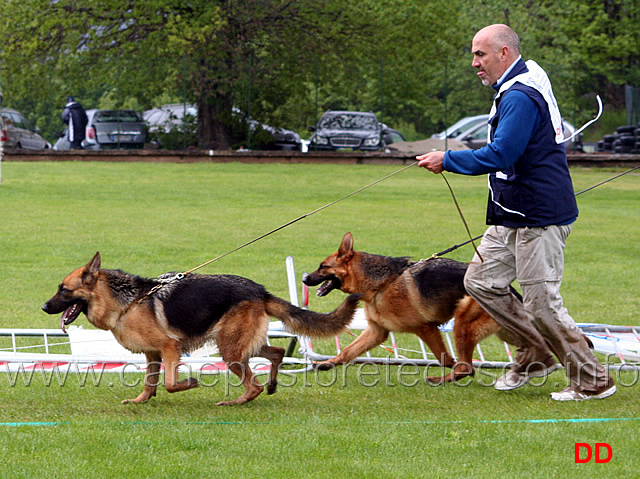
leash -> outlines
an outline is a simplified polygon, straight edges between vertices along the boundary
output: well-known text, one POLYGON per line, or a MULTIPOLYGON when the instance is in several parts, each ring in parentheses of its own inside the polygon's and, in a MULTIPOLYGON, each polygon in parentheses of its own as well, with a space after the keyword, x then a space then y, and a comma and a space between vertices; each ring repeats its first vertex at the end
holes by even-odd
MULTIPOLYGON (((418 164, 417 161, 404 167, 354 191, 284 224, 273 229, 237 247, 182 273, 178 273, 173 276, 162 275, 159 279, 159 283, 136 302, 140 303, 147 298, 166 285, 181 280, 186 276, 210 264, 258 241, 329 207, 359 193, 373 186, 418 164)), ((474 241, 480 239, 483 235, 472 237, 467 223, 451 186, 444 175, 440 173, 448 188, 470 239, 464 242, 451 247, 438 253, 433 254, 430 258, 435 258, 453 251, 467 244, 472 243, 475 251, 482 261, 482 257, 478 251, 474 241)), ((576 196, 634 171, 640 169, 640 165, 627 171, 584 190, 576 194, 576 196)))
MULTIPOLYGON (((637 166, 617 175, 583 190, 575 194, 576 197, 582 194, 605 184, 639 169, 640 169, 640 166, 637 166)), ((433 254, 430 258, 434 258, 442 256, 470 243, 472 243, 475 249, 475 245, 473 242, 483 237, 483 235, 479 235, 464 242, 453 246, 440 252, 433 254)), ((476 251, 477 254, 477 248, 476 251)))
MULTIPOLYGON (((166 285, 181 280, 187 275, 235 252, 279 231, 299 221, 323 210, 333 205, 365 190, 418 164, 416 161, 400 169, 354 191, 342 197, 324 205, 316 209, 271 230, 247 242, 191 269, 174 275, 175 276, 161 275, 158 279, 159 283, 149 290, 146 294, 135 302, 140 303, 166 285)), ((125 313, 131 306, 132 302, 125 310, 125 313)))
POLYGON ((441 172, 440 174, 444 180, 449 190, 460 217, 465 227, 468 237, 470 238, 468 242, 471 242, 472 245, 476 254, 479 258, 481 262, 485 262, 484 261, 475 244, 474 239, 471 234, 469 227, 460 207, 456 197, 452 188, 445 175, 441 172))
POLYGON ((617 175, 606 180, 600 183, 594 185, 575 194, 575 196, 579 196, 579 195, 605 184, 618 178, 634 171, 640 169, 640 166, 637 166, 617 175))
POLYGON ((216 261, 245 247, 250 245, 266 237, 291 225, 299 221, 323 210, 333 205, 367 189, 391 177, 404 171, 413 166, 417 165, 418 162, 416 161, 380 179, 327 204, 316 209, 282 225, 231 250, 212 259, 181 274, 186 275, 191 273, 216 261))
MULTIPOLYGON (((269 231, 237 247, 182 273, 179 273, 172 278, 167 279, 162 283, 157 285, 149 292, 147 296, 158 290, 165 284, 180 280, 185 276, 241 249, 252 244, 293 224, 340 202, 373 186, 418 164, 416 161, 398 170, 331 202, 269 231)), ((482 258, 473 242, 469 228, 455 195, 446 177, 441 172, 441 175, 448 187, 457 209, 476 252, 481 259, 482 258)))

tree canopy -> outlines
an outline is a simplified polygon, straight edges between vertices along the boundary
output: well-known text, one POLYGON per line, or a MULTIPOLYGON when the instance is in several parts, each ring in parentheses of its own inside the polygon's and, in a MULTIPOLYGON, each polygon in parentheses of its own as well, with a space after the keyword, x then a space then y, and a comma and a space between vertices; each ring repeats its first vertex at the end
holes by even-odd
POLYGON ((198 105, 198 143, 200 147, 226 149, 237 143, 233 108, 263 122, 304 132, 328 108, 374 111, 386 123, 416 138, 427 136, 462 117, 487 112, 492 92, 478 83, 471 66, 470 43, 476 30, 491 23, 507 23, 520 34, 524 58, 535 58, 549 73, 562 111, 573 112, 578 122, 593 116, 595 94, 600 94, 610 105, 622 106, 624 84, 636 86, 640 83, 640 32, 637 27, 640 4, 623 0, 562 0, 534 2, 483 0, 465 1, 359 0, 98 0, 3 0, 0 28, 0 84, 7 104, 21 110, 49 137, 63 126, 59 118, 67 94, 75 95, 86 107, 147 109, 175 101, 198 105))

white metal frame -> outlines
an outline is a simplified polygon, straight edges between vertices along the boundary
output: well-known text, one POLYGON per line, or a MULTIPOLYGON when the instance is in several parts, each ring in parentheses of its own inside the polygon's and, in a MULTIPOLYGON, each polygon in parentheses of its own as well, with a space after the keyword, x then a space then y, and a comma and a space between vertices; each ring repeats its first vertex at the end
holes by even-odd
MULTIPOLYGON (((618 326, 594 323, 577 323, 585 335, 590 338, 594 346, 594 351, 619 360, 619 362, 607 362, 606 366, 611 369, 640 369, 640 327, 632 326, 618 326)), ((407 358, 402 355, 403 349, 399 346, 395 336, 392 331, 389 335, 390 344, 382 346, 391 353, 393 357, 373 357, 369 351, 363 356, 355 359, 353 363, 412 364, 420 366, 430 366, 439 364, 435 357, 428 349, 420 338, 418 338, 420 351, 409 351, 421 355, 419 359, 407 358)), ((505 358, 488 360, 485 356, 479 343, 476 348, 479 359, 473 359, 474 367, 493 368, 501 369, 510 366, 513 362, 513 356, 508 343, 503 342, 505 350, 505 358)), ((313 349, 313 341, 307 337, 301 337, 301 354, 312 361, 324 361, 339 354, 341 348, 340 339, 336 336, 336 353, 332 355, 320 354, 313 349)), ((287 271, 290 293, 297 300, 297 293, 290 292, 295 291, 297 282, 293 265, 293 258, 287 256, 287 271)), ((350 333, 364 330, 367 325, 363 310, 358 310, 349 328, 350 333)), ((453 319, 440 328, 454 357, 456 353, 451 337, 454 321, 453 319)), ((308 291, 303 283, 302 289, 305 306, 308 305, 308 291)))
MULTIPOLYGON (((0 337, 11 337, 11 346, 0 350, 0 372, 11 372, 36 368, 75 372, 97 369, 103 372, 144 372, 146 361, 144 355, 131 353, 120 346, 110 332, 71 326, 67 334, 55 329, 0 329, 0 337), (37 345, 19 345, 23 339, 41 337, 37 345), (61 346, 69 346, 72 354, 56 352, 61 346), (66 337, 69 341, 57 341, 66 337), (36 349, 43 352, 32 352, 36 349)), ((640 369, 640 327, 599 324, 579 324, 580 328, 593 341, 595 351, 614 358, 619 362, 606 364, 611 369, 640 369)), ((336 351, 333 355, 322 354, 314 350, 312 338, 286 332, 281 321, 273 321, 269 323, 268 342, 277 338, 289 339, 289 345, 283 363, 291 367, 287 370, 290 374, 312 370, 314 362, 327 360, 339 353, 342 347, 340 337, 335 337, 336 351), (298 343, 300 358, 293 355, 296 344, 298 343)), ((354 361, 358 363, 376 363, 390 365, 411 364, 421 366, 436 366, 438 361, 418 337, 420 351, 409 351, 420 358, 409 358, 403 355, 410 350, 403 349, 392 332, 389 336, 390 344, 382 345, 390 354, 386 357, 373 356, 370 352, 354 361)), ((214 345, 207 345, 181 360, 182 370, 203 372, 212 374, 226 372, 227 368, 214 345)), ((478 344, 477 349, 478 359, 474 359, 474 367, 503 368, 512 364, 513 358, 508 344, 504 343, 505 357, 488 360, 478 344)), ((292 257, 286 257, 286 266, 290 299, 293 305, 299 306, 298 286, 292 257)), ((358 310, 348 330, 349 334, 356 336, 366 328, 367 322, 363 310, 358 310)), ((255 373, 269 372, 271 364, 263 358, 254 358, 250 363, 255 373)), ((451 337, 453 320, 440 328, 454 356, 455 350, 451 337)), ((308 289, 302 283, 303 307, 308 305, 308 289)))

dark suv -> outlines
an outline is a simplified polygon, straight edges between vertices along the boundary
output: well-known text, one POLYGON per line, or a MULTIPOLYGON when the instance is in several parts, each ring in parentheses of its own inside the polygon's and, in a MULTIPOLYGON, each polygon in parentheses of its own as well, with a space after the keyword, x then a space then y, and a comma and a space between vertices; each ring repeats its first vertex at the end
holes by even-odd
POLYGON ((349 111, 327 111, 322 116, 317 125, 308 127, 309 131, 313 132, 309 145, 309 150, 333 150, 346 149, 375 151, 384 146, 383 135, 383 126, 378 120, 374 113, 349 111))

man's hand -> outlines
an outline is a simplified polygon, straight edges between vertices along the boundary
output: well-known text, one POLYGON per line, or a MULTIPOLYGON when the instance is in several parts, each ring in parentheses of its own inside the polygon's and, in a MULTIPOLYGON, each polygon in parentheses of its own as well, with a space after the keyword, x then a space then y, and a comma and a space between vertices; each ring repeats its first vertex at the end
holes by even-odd
POLYGON ((437 174, 445 170, 442 165, 445 152, 441 151, 435 151, 418 156, 416 156, 416 160, 418 160, 418 166, 425 168, 437 174))

